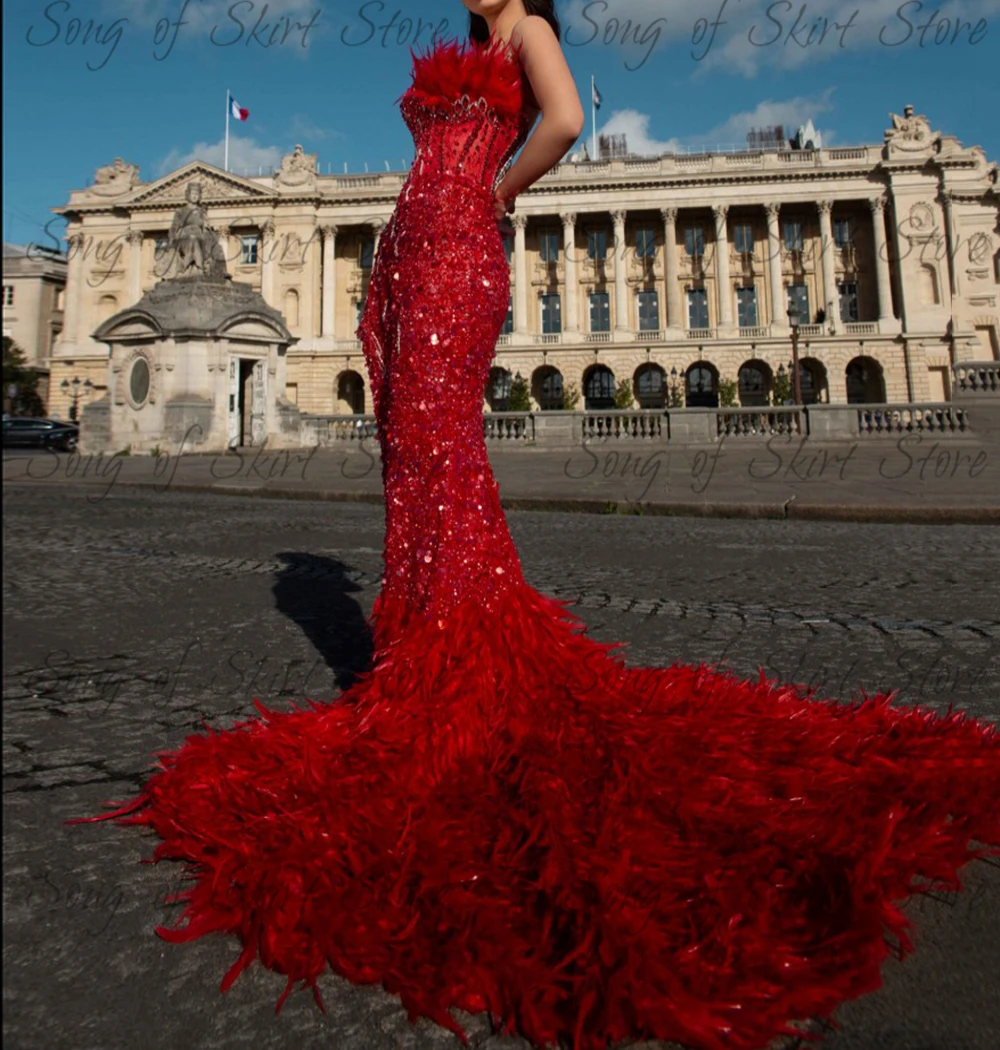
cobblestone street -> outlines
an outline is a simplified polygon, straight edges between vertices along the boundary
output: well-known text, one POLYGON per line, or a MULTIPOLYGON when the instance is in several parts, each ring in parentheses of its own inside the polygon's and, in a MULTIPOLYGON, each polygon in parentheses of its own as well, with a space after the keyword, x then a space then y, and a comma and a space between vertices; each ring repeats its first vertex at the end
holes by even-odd
MULTIPOLYGON (((461 1046, 453 1035, 425 1021, 412 1026, 395 996, 327 976, 320 984, 329 1013, 321 1014, 308 994, 294 995, 276 1019, 273 1008, 285 979, 256 965, 223 997, 217 985, 238 954, 236 941, 218 936, 175 948, 152 930, 180 913, 162 899, 180 887, 180 864, 141 865, 156 839, 117 824, 67 827, 62 822, 134 794, 158 750, 175 747, 205 721, 220 728, 250 715, 255 697, 272 704, 333 699, 371 657, 365 622, 380 584, 383 510, 380 505, 115 489, 96 499, 89 486, 6 484, 4 596, 5 1036, 9 1048, 57 1050, 292 1048, 339 1050, 444 1050, 461 1046)), ((702 661, 817 688, 816 697, 845 698, 898 688, 897 703, 962 708, 981 718, 1000 721, 1000 532, 991 526, 882 524, 514 512, 507 516, 529 582, 547 594, 570 599, 596 639, 628 641, 628 662, 643 666, 702 661)), ((1000 1040, 996 977, 1000 970, 1000 869, 981 862, 965 868, 966 890, 958 896, 916 899, 905 908, 917 925, 915 956, 885 965, 885 989, 838 1011, 842 1031, 827 1036, 826 1050, 992 1050, 1000 1040)), ((491 1035, 484 1017, 462 1018, 477 1050, 525 1050, 525 1042, 491 1035)))

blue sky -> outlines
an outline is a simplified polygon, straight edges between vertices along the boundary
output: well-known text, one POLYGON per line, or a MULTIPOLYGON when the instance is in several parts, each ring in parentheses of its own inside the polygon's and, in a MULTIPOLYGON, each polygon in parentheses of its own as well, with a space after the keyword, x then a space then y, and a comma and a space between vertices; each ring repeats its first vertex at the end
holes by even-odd
MULTIPOLYGON (((434 26, 446 36, 465 36, 468 15, 458 0, 207 0, 7 0, 4 6, 4 240, 51 245, 62 223, 48 210, 91 181, 95 170, 119 155, 140 166, 141 179, 153 180, 196 156, 221 165, 226 89, 252 114, 246 123, 231 126, 231 170, 268 171, 296 142, 318 156, 322 172, 402 169, 412 156, 412 141, 393 103, 410 83, 410 49, 428 46, 434 26)), ((1000 161, 1000 0, 953 0, 939 4, 890 0, 792 2, 788 0, 574 0, 556 5, 564 27, 564 49, 590 120, 590 79, 593 74, 604 101, 598 113, 598 130, 625 133, 634 151, 744 145, 748 129, 781 122, 790 133, 810 117, 829 146, 881 142, 890 117, 910 103, 938 129, 1000 161)))

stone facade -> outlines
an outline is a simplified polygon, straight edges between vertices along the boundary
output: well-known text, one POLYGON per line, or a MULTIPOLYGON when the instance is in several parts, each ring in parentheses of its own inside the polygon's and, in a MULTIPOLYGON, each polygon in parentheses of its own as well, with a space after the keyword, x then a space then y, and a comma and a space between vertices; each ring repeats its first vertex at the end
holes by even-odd
POLYGON ((49 368, 55 345, 60 341, 63 324, 63 302, 66 284, 67 262, 65 255, 33 246, 23 246, 4 243, 3 248, 3 335, 11 337, 23 352, 28 365, 41 374, 37 392, 45 404, 48 397, 49 368))
MULTIPOLYGON (((906 107, 878 144, 834 148, 670 155, 560 164, 519 198, 511 241, 511 307, 483 407, 503 409, 510 378, 518 373, 529 383, 533 408, 561 407, 571 385, 581 394, 576 408, 607 408, 621 380, 631 381, 634 406, 712 405, 726 382, 738 382, 738 404, 765 404, 791 360, 790 300, 801 308, 798 343, 804 401, 837 403, 951 400, 955 364, 1000 359, 1000 202, 997 167, 978 146, 966 147, 906 107)), ((372 402, 360 345, 354 336, 378 239, 407 173, 323 176, 316 171, 315 157, 296 147, 272 176, 242 177, 196 161, 150 184, 120 160, 55 211, 67 217, 70 242, 65 322, 52 359, 55 393, 64 374, 91 378, 98 398, 108 381, 108 348, 92 336, 105 319, 139 299, 157 281, 157 253, 190 180, 202 182, 204 207, 226 250, 229 271, 281 312, 296 344, 288 350, 284 395, 305 417, 370 412, 372 402)))

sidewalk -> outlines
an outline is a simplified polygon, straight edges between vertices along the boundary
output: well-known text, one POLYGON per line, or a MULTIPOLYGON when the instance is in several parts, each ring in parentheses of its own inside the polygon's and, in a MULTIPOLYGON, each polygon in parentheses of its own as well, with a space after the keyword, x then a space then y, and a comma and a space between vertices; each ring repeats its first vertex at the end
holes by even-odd
MULTIPOLYGON (((797 437, 755 441, 724 439, 715 445, 670 447, 596 441, 563 451, 518 447, 491 447, 489 453, 504 508, 599 513, 864 521, 1000 524, 1000 442, 962 437, 909 434, 833 442, 797 437)), ((277 498, 382 502, 381 462, 377 442, 367 439, 337 448, 291 450, 247 449, 221 454, 107 456, 4 451, 4 484, 85 485, 92 489, 95 502, 121 486, 277 498)))

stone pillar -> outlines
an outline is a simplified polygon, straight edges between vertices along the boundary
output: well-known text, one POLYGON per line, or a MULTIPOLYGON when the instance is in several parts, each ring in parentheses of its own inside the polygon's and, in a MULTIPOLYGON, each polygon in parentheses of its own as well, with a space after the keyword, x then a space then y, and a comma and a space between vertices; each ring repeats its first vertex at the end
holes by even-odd
POLYGON ((261 225, 261 294, 267 304, 280 310, 280 305, 275 302, 274 276, 277 265, 278 248, 275 225, 272 219, 268 219, 261 225))
POLYGON ((664 221, 665 241, 665 271, 667 320, 667 326, 677 332, 684 328, 680 285, 678 280, 677 235, 676 222, 679 210, 675 207, 661 208, 661 215, 664 221))
POLYGON ((824 291, 824 301, 823 308, 826 313, 826 324, 835 332, 839 330, 841 325, 839 313, 839 297, 837 292, 834 253, 834 245, 831 216, 832 210, 832 200, 819 200, 817 204, 819 218, 821 241, 822 279, 824 291))
POLYGON ((891 278, 887 252, 887 240, 885 228, 884 213, 887 201, 884 195, 869 200, 872 215, 874 239, 874 244, 880 324, 894 321, 891 296, 891 278))
POLYGON ((322 292, 321 315, 321 333, 324 338, 335 339, 335 309, 336 291, 335 268, 335 241, 338 228, 335 224, 327 224, 321 227, 322 243, 322 292))
POLYGON ((142 294, 142 256, 143 236, 140 230, 130 229, 126 235, 126 239, 129 246, 129 303, 124 305, 130 305, 138 301, 142 294))
POLYGON ((576 261, 575 230, 576 213, 563 213, 561 216, 564 234, 566 300, 563 323, 563 330, 568 333, 577 333, 579 329, 577 300, 578 296, 578 287, 576 261))
POLYGON ((385 227, 386 223, 381 219, 373 219, 371 223, 374 235, 373 260, 378 251, 380 242, 381 235, 385 227))
POLYGON ((78 230, 67 238, 67 277, 64 312, 64 321, 60 343, 67 351, 84 343, 79 331, 80 321, 80 307, 82 287, 84 279, 84 235, 78 230))
POLYGON ((527 335, 528 329, 527 309, 528 303, 527 292, 526 233, 527 217, 522 213, 514 213, 510 218, 515 231, 515 286, 514 309, 514 330, 517 335, 527 335))
MULTIPOLYGON (((768 257, 771 292, 771 312, 773 325, 788 328, 787 305, 781 261, 781 245, 779 225, 780 203, 770 202, 765 205, 768 225, 768 257)), ((806 318, 803 322, 808 322, 812 318, 806 318)))
POLYGON ((945 215, 947 241, 948 239, 947 254, 950 282, 951 294, 953 298, 958 297, 961 291, 958 266, 958 243, 956 223, 954 212, 954 195, 951 189, 942 192, 942 199, 945 215))
POLYGON ((619 332, 630 332, 627 301, 625 228, 626 210, 620 209, 611 212, 614 225, 614 239, 615 261, 614 268, 615 290, 615 330, 619 332))
POLYGON ((729 248, 727 224, 728 205, 716 205, 712 208, 715 221, 716 273, 719 325, 720 329, 733 329, 732 301, 732 293, 729 264, 729 248))

